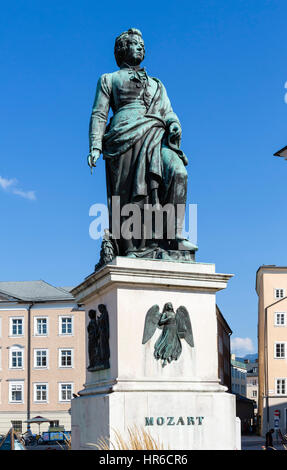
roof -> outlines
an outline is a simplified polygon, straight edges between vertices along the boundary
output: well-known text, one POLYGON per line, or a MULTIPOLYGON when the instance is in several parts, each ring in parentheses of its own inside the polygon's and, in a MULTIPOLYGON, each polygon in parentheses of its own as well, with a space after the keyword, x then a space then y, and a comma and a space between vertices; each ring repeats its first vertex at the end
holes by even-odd
POLYGON ((5 297, 7 297, 7 300, 13 301, 12 300, 33 302, 34 301, 57 301, 74 300, 73 295, 69 291, 64 288, 58 287, 53 286, 42 280, 35 281, 24 281, 0 282, 0 296, 4 297, 4 301, 6 300, 5 297))
POLYGON ((222 325, 225 329, 227 333, 231 335, 232 333, 232 331, 230 327, 227 322, 218 306, 219 305, 216 305, 216 309, 217 317, 221 322, 222 325))
POLYGON ((247 371, 247 366, 249 365, 241 361, 231 359, 231 365, 234 367, 236 367, 247 371))
POLYGON ((242 395, 235 393, 232 394, 236 395, 236 400, 239 401, 240 401, 252 404, 252 405, 256 405, 256 401, 248 398, 242 395))
POLYGON ((276 272, 285 271, 286 274, 287 266, 268 265, 262 265, 257 269, 256 276, 256 283, 255 288, 258 295, 259 293, 258 285, 259 281, 259 276, 262 276, 262 272, 265 271, 273 271, 273 273, 276 272))

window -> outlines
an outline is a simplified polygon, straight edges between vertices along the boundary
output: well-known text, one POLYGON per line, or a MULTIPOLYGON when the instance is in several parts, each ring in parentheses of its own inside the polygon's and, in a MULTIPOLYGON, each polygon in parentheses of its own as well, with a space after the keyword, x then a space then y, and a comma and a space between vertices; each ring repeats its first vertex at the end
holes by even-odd
POLYGON ((16 351, 16 350, 12 351, 11 352, 11 367, 14 368, 22 368, 23 366, 23 355, 21 350, 16 351))
POLYGON ((280 299, 284 297, 285 295, 285 289, 281 288, 277 288, 275 289, 274 290, 274 295, 275 299, 280 299))
POLYGON ((59 367, 72 367, 73 365, 73 357, 72 350, 70 349, 61 349, 60 352, 60 356, 59 367))
POLYGON ((37 368, 47 368, 48 366, 48 350, 46 349, 38 349, 34 350, 34 367, 37 368))
POLYGON ((22 433, 22 421, 11 421, 12 426, 16 432, 22 433))
POLYGON ((39 318, 35 318, 35 324, 34 329, 35 335, 37 335, 46 336, 48 333, 48 318, 44 317, 37 317, 39 318))
POLYGON ((58 427, 59 427, 59 420, 52 420, 54 421, 50 421, 50 427, 52 428, 55 427, 53 428, 58 427))
POLYGON ((285 312, 276 312, 275 315, 275 325, 278 326, 285 326, 286 323, 285 320, 286 317, 285 312))
POLYGON ((12 368, 16 368, 21 369, 24 367, 23 360, 24 355, 23 354, 23 348, 19 346, 14 346, 10 348, 9 355, 9 367, 12 368))
POLYGON ((275 343, 275 358, 285 358, 285 343, 275 343))
POLYGON ((71 383, 62 383, 60 384, 59 385, 59 401, 70 401, 72 398, 73 384, 71 383))
POLYGON ((34 384, 34 401, 37 402, 47 402, 48 398, 48 384, 44 383, 40 383, 42 384, 34 384))
POLYGON ((68 318, 68 316, 66 317, 60 317, 60 334, 65 335, 72 335, 73 333, 73 319, 70 315, 68 318))
POLYGON ((252 391, 252 395, 255 399, 257 396, 257 391, 255 390, 252 391))
POLYGON ((24 323, 24 319, 19 317, 15 318, 11 318, 10 321, 10 335, 15 336, 23 336, 24 332, 24 326, 23 328, 24 323))
POLYGON ((285 395, 286 391, 286 379, 284 378, 279 378, 281 379, 276 379, 276 393, 279 395, 285 395))
POLYGON ((23 403, 24 401, 24 383, 22 382, 13 382, 9 383, 9 402, 12 403, 23 403))

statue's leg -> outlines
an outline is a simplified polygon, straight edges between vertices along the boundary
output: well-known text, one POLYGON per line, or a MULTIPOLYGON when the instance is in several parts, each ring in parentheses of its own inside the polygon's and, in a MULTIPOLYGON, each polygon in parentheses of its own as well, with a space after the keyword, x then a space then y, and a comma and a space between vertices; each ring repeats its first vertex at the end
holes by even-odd
POLYGON ((163 175, 161 195, 165 203, 180 204, 186 204, 187 184, 187 172, 185 167, 181 159, 177 153, 166 146, 162 146, 161 153, 162 157, 163 171, 163 175))
POLYGON ((125 153, 116 158, 106 160, 107 190, 108 194, 109 214, 109 229, 114 238, 116 236, 116 241, 118 248, 118 255, 125 256, 135 251, 139 241, 132 238, 128 238, 124 236, 122 228, 124 223, 129 219, 129 216, 122 215, 124 206, 132 202, 132 196, 134 176, 136 165, 136 158, 139 151, 140 144, 139 143, 125 153))
POLYGON ((162 184, 160 190, 160 199, 161 205, 172 204, 174 208, 175 220, 174 219, 175 229, 175 238, 169 240, 171 250, 172 249, 180 249, 193 250, 197 248, 182 237, 182 232, 184 220, 187 192, 187 172, 184 164, 179 155, 168 147, 164 145, 161 150, 162 155, 163 175, 162 184))
POLYGON ((169 148, 170 147, 163 146, 161 151, 162 155, 163 173, 162 185, 160 191, 160 197, 161 205, 171 204, 174 206, 175 214, 175 237, 181 236, 179 232, 182 228, 182 226, 185 210, 187 190, 187 172, 183 163, 178 154, 169 148))

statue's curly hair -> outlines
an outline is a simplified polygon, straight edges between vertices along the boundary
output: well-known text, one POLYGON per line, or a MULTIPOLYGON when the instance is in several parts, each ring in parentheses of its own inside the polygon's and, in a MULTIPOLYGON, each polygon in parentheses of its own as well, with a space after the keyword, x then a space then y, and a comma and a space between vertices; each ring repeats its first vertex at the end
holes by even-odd
MULTIPOLYGON (((130 28, 129 30, 122 33, 116 38, 115 43, 114 52, 116 61, 118 66, 120 67, 123 62, 125 61, 127 45, 127 41, 130 35, 137 35, 142 38, 142 34, 141 31, 135 28, 130 28)), ((145 55, 145 51, 144 49, 144 53, 145 55)))

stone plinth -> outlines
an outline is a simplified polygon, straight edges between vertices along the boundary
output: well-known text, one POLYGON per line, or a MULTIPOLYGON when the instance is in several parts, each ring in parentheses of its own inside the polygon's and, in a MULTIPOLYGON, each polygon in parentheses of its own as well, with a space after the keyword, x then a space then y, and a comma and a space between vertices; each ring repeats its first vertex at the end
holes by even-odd
POLYGON ((219 384, 218 366, 216 304, 215 293, 225 288, 231 275, 215 273, 214 264, 188 263, 133 259, 118 257, 111 263, 89 277, 80 285, 73 290, 77 302, 85 305, 86 315, 90 309, 97 309, 99 304, 105 304, 109 313, 110 331, 110 369, 94 372, 88 372, 84 389, 79 392, 80 396, 72 401, 72 449, 94 449, 99 438, 106 437, 113 439, 113 429, 125 436, 128 428, 134 426, 143 427, 162 442, 167 449, 236 449, 235 399, 233 395, 226 393, 226 388, 219 384), (146 313, 152 305, 158 304, 161 311, 166 302, 172 302, 175 311, 182 304, 189 312, 195 345, 192 349, 183 338, 180 358, 163 367, 154 357, 154 344, 161 333, 158 328, 153 337, 143 346, 142 341, 146 313))

